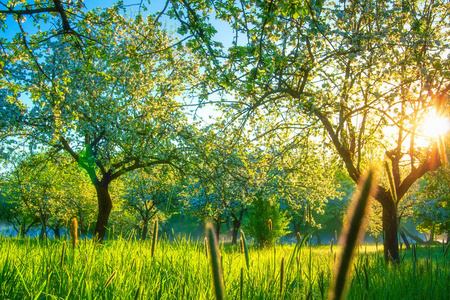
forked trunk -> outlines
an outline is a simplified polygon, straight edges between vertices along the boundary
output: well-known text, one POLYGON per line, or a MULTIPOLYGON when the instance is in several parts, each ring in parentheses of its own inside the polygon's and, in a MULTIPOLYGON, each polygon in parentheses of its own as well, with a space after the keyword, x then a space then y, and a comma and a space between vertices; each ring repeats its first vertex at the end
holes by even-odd
POLYGON ((94 233, 94 237, 100 242, 104 240, 106 233, 108 220, 112 207, 112 201, 109 193, 108 186, 104 187, 96 185, 95 188, 96 188, 98 203, 98 215, 94 233))
POLYGON ((146 220, 145 219, 144 224, 141 236, 141 240, 144 241, 146 239, 148 232, 148 220, 146 220))
POLYGON ((382 203, 383 210, 382 211, 382 220, 384 248, 384 256, 386 261, 399 261, 399 249, 397 231, 398 231, 397 214, 397 209, 395 204, 390 196, 389 199, 385 199, 382 203))
POLYGON ((435 225, 434 225, 431 227, 430 234, 429 238, 428 243, 432 243, 434 241, 435 237, 435 225))
POLYGON ((41 229, 40 233, 39 238, 42 239, 46 238, 47 230, 47 226, 46 221, 47 220, 43 219, 41 221, 41 229))
POLYGON ((58 226, 53 229, 54 233, 56 239, 61 239, 60 227, 58 226))
POLYGON ((410 249, 410 244, 404 232, 400 229, 399 228, 399 232, 402 238, 403 242, 404 242, 407 249, 410 249))
POLYGON ((321 245, 322 241, 320 234, 316 233, 317 241, 317 245, 321 245))
POLYGON ((221 224, 220 220, 219 220, 215 222, 216 224, 215 223, 216 227, 216 233, 217 241, 219 241, 220 230, 221 224))
POLYGON ((234 219, 233 220, 232 238, 232 244, 237 244, 237 237, 239 229, 241 225, 241 224, 240 220, 234 219))

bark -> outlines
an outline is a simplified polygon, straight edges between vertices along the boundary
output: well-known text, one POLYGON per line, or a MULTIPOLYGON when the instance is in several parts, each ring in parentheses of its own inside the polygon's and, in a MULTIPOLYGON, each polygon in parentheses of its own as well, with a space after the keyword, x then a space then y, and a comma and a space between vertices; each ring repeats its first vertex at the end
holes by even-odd
POLYGON ((198 224, 199 225, 198 228, 198 236, 201 236, 204 232, 204 222, 200 220, 198 224))
POLYGON ((406 236, 404 232, 403 232, 401 228, 400 227, 399 232, 405 245, 407 249, 410 249, 410 245, 409 241, 408 241, 406 236))
POLYGON ((382 203, 383 210, 382 211, 383 234, 384 250, 384 256, 386 261, 399 261, 399 249, 397 231, 398 231, 397 214, 397 209, 395 204, 391 197, 387 196, 382 203))
POLYGON ((143 242, 146 238, 148 233, 148 220, 144 220, 144 225, 142 230, 141 239, 143 242))
POLYGON ((317 245, 321 245, 321 241, 322 242, 320 234, 316 233, 317 241, 317 245))
POLYGON ((237 237, 239 229, 241 225, 241 221, 237 219, 233 219, 232 237, 232 244, 237 244, 237 237))
POLYGON ((39 235, 39 239, 41 239, 41 240, 45 238, 46 236, 47 229, 46 231, 46 225, 44 224, 41 225, 41 230, 39 235))
POLYGON ((61 239, 60 227, 58 226, 57 226, 53 229, 55 236, 56 239, 61 239))
POLYGON ((296 234, 300 232, 300 227, 302 222, 301 221, 297 222, 293 220, 292 221, 293 226, 294 230, 295 235, 296 234))
POLYGON ((23 222, 20 226, 20 237, 24 238, 25 237, 27 232, 26 229, 25 222, 23 222))
POLYGON ((434 224, 431 228, 430 234, 429 238, 428 243, 432 243, 434 241, 435 235, 435 226, 434 224))
POLYGON ((402 232, 403 232, 408 236, 415 241, 420 244, 424 244, 426 242, 422 239, 417 235, 412 234, 409 230, 406 229, 408 228, 403 227, 401 228, 402 232))
POLYGON ((97 194, 98 206, 98 215, 94 233, 94 237, 100 242, 104 240, 106 233, 108 220, 112 207, 112 201, 109 192, 107 184, 102 186, 98 185, 95 186, 97 194))
POLYGON ((219 240, 220 231, 221 223, 223 223, 219 220, 215 221, 216 225, 215 223, 216 227, 216 236, 218 242, 219 240))
POLYGON ((45 215, 44 216, 40 218, 41 224, 41 229, 39 237, 40 239, 44 239, 46 237, 47 229, 47 219, 45 215))

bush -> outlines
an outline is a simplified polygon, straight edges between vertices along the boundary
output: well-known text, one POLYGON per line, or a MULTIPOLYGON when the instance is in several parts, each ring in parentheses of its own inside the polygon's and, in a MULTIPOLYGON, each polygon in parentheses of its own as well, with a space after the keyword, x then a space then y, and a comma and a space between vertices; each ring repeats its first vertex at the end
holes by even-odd
POLYGON ((265 197, 262 193, 258 193, 250 206, 244 228, 247 233, 256 239, 258 246, 263 247, 271 246, 281 237, 289 233, 288 229, 289 220, 284 213, 280 211, 278 202, 274 199, 265 197))

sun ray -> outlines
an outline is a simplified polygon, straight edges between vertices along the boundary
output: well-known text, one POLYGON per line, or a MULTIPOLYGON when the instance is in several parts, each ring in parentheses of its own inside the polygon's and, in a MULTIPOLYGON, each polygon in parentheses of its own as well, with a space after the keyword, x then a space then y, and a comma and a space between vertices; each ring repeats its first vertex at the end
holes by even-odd
POLYGON ((431 115, 425 118, 421 127, 422 128, 421 133, 425 138, 434 139, 438 138, 440 136, 444 135, 448 132, 450 131, 450 121, 449 119, 442 116, 439 116, 435 114, 431 114, 431 115))

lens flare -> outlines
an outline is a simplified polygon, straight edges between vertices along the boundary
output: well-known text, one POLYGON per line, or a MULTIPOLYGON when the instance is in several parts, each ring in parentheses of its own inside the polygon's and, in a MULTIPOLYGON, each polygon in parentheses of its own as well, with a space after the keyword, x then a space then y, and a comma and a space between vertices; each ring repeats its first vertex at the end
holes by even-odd
POLYGON ((433 115, 426 118, 425 119, 422 126, 422 133, 424 137, 431 138, 437 138, 437 137, 445 134, 450 131, 450 120, 446 118, 440 117, 433 114, 433 115))

